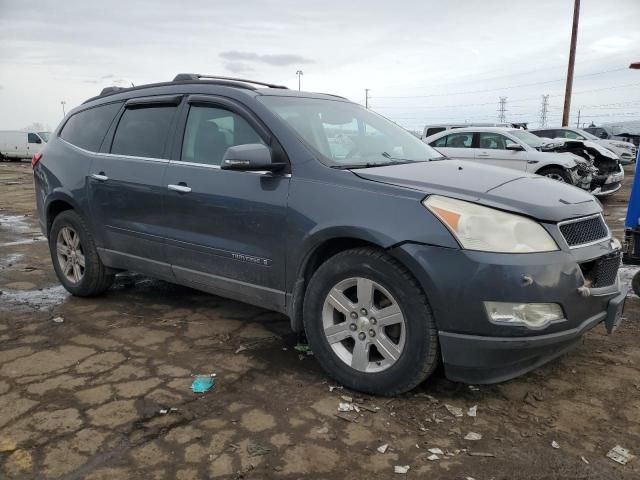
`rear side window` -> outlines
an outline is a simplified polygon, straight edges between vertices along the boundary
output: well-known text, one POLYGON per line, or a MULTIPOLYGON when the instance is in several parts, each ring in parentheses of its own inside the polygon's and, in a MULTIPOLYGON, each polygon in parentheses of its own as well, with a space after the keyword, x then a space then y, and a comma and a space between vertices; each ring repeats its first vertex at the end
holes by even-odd
POLYGON ((189 113, 184 136, 181 158, 182 161, 213 165, 220 165, 227 148, 238 145, 260 143, 264 143, 259 135, 244 118, 228 110, 212 106, 191 106, 189 113))
POLYGON ((517 143, 506 137, 499 134, 488 132, 480 132, 479 135, 479 147, 483 149, 490 149, 505 150, 507 145, 514 144, 517 143))
POLYGON ((471 148, 472 145, 473 133, 469 132, 463 133, 457 133, 448 135, 442 138, 446 139, 445 140, 445 144, 439 144, 438 146, 442 147, 455 148, 471 148))
POLYGON ((110 125, 121 106, 121 103, 114 103, 103 105, 79 112, 71 116, 63 128, 60 137, 64 140, 74 145, 87 150, 97 152, 99 149, 110 125))
POLYGON ((428 128, 425 135, 427 137, 443 131, 447 129, 443 127, 431 127, 433 128, 428 128))
POLYGON ((177 108, 173 106, 161 105, 163 106, 151 106, 136 108, 127 108, 120 119, 112 142, 111 153, 122 155, 151 158, 163 158, 165 143, 169 135, 169 129, 177 108))

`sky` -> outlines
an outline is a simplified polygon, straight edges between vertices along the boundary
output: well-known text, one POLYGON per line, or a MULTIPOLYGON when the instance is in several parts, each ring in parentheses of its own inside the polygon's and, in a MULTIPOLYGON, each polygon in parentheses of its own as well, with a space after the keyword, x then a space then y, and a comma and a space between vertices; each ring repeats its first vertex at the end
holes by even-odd
MULTIPOLYGON (((425 124, 461 122, 497 122, 499 97, 506 97, 506 120, 539 126, 543 95, 549 95, 547 126, 560 125, 574 0, 429 0, 361 1, 247 0, 228 2, 213 0, 104 0, 0 0, 0 129, 20 129, 38 122, 53 129, 61 121, 63 105, 67 112, 108 85, 127 86, 169 80, 182 71, 256 79, 298 88, 297 70, 302 70, 302 90, 339 94, 364 105, 365 89, 369 89, 369 107, 408 129, 421 130, 425 124)), ((582 0, 570 123, 576 125, 579 110, 581 124, 640 120, 640 72, 627 69, 630 62, 640 61, 640 0, 582 0)))

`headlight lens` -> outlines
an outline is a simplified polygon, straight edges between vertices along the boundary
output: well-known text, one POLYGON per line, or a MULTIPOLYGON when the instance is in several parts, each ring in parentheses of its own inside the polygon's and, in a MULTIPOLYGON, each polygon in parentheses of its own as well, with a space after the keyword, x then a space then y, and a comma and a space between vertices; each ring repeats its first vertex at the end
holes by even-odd
POLYGON ((500 211, 495 209, 464 201, 436 195, 431 195, 423 201, 423 205, 438 217, 448 228, 456 238, 463 248, 471 250, 506 253, 526 253, 554 251, 558 250, 558 246, 546 230, 538 223, 525 217, 500 211))
POLYGON ((485 308, 490 319, 493 323, 506 325, 523 326, 534 329, 544 328, 551 323, 565 320, 563 310, 559 304, 549 303, 523 303, 491 302, 485 302, 485 308))

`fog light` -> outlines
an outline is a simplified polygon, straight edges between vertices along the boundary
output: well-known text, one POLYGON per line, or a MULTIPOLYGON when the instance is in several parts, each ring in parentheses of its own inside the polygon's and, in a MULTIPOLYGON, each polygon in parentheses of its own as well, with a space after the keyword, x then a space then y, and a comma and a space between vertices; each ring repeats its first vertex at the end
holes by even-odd
POLYGON ((491 322, 504 325, 524 326, 535 329, 543 328, 551 323, 565 320, 562 308, 559 304, 547 303, 529 303, 485 302, 485 307, 491 322))

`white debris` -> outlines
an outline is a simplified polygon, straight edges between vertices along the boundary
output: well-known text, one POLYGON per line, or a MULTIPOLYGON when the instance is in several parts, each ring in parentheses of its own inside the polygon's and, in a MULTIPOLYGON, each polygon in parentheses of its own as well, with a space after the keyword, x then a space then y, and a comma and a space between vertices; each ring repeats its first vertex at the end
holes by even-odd
POLYGON ((444 455, 444 452, 439 448, 431 448, 427 450, 433 454, 444 455))
POLYGON ((461 417, 463 416, 463 412, 462 408, 457 407, 447 404, 445 404, 445 408, 448 410, 450 414, 456 417, 461 417))
POLYGON ((469 390, 476 392, 474 391, 478 391, 481 390, 477 387, 473 385, 470 385, 468 386, 469 390))
POLYGON ((335 385, 337 386, 329 386, 328 389, 329 387, 329 392, 333 392, 335 389, 342 390, 343 388, 343 386, 339 386, 335 385))
POLYGON ((55 323, 62 323, 64 322, 64 318, 60 316, 54 318, 51 320, 55 323))
POLYGON ((474 432, 470 432, 463 438, 466 440, 474 441, 481 440, 482 438, 482 434, 474 432))
POLYGON ((583 462, 588 465, 589 465, 589 461, 583 456, 580 457, 583 462))
POLYGON ((434 454, 433 454, 426 458, 430 461, 433 461, 438 460, 441 458, 438 455, 434 454))
POLYGON ((476 417, 477 415, 477 405, 470 407, 467 412, 467 415, 470 417, 476 417))
POLYGON ((240 346, 236 349, 235 354, 237 354, 245 350, 247 350, 247 347, 246 347, 242 345, 240 346))
POLYGON ((328 427, 324 426, 316 430, 317 433, 320 434, 327 434, 329 431, 328 427))
POLYGON ((635 457, 635 456, 630 453, 629 450, 619 445, 614 446, 606 455, 607 457, 620 464, 625 465, 635 457))
POLYGON ((394 473, 401 474, 405 474, 410 470, 410 466, 409 465, 399 466, 401 465, 398 465, 394 466, 394 473))
POLYGON ((377 448, 377 451, 382 454, 386 453, 387 450, 389 446, 388 444, 383 444, 377 448))
POLYGON ((551 442, 551 446, 555 449, 559 449, 560 447, 560 446, 555 440, 551 442))
POLYGON ((347 412, 354 411, 354 405, 350 403, 346 402, 340 402, 338 407, 338 411, 341 412, 347 412))
POLYGON ((353 398, 349 396, 343 395, 342 394, 341 399, 346 402, 351 403, 353 402, 353 398))
POLYGON ((168 413, 168 410, 166 409, 162 409, 158 412, 161 414, 163 414, 163 415, 168 413))
POLYGON ((467 476, 466 475, 465 480, 475 480, 475 478, 473 477, 467 476))

